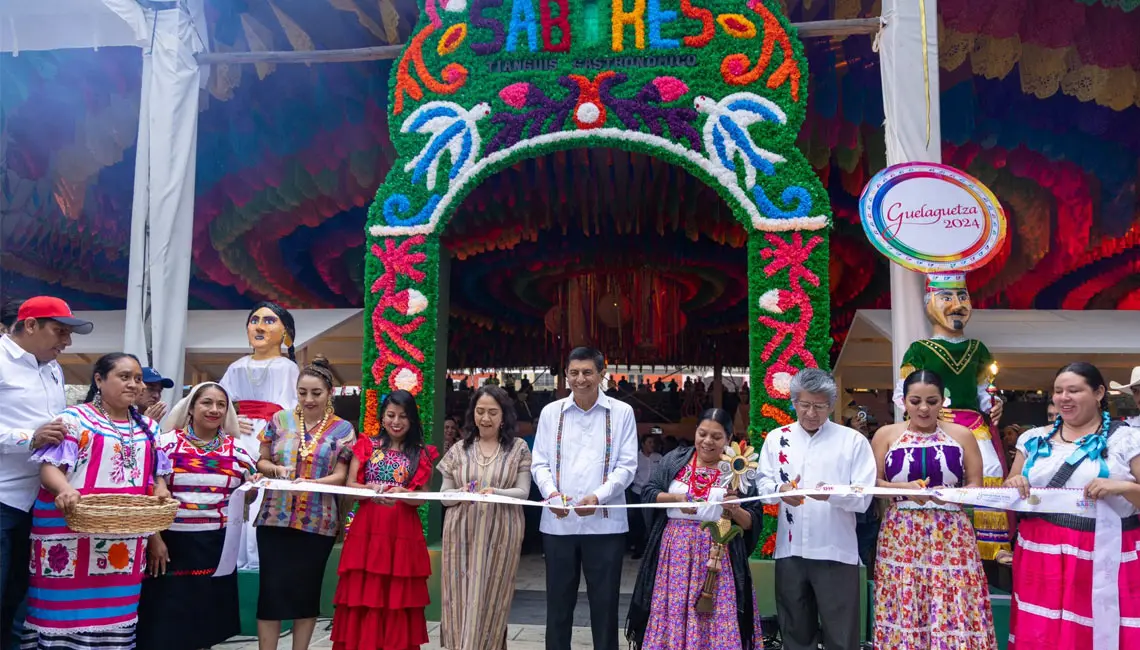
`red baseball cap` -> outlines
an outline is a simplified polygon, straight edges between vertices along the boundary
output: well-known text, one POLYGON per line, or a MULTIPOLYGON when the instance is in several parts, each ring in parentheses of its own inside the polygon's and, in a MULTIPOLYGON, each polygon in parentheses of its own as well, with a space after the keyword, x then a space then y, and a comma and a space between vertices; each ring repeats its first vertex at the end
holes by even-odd
POLYGON ((47 296, 36 296, 28 299, 23 302, 18 311, 18 321, 23 321, 29 318, 44 319, 50 319, 71 327, 74 333, 83 335, 88 334, 93 330, 93 323, 75 317, 67 303, 58 298, 47 296))

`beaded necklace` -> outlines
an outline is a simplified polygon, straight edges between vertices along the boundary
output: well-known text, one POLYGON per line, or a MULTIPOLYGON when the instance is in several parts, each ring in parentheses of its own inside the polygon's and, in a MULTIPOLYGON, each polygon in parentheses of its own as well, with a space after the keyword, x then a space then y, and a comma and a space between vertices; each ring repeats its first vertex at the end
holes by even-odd
POLYGON ((720 470, 716 468, 708 468, 713 470, 707 478, 702 478, 698 472, 697 460, 698 454, 694 451, 690 469, 689 483, 686 495, 686 500, 691 502, 694 501, 706 502, 708 500, 712 487, 717 483, 720 476, 720 470))
POLYGON ((212 452, 218 450, 222 445, 224 438, 224 433, 219 429, 213 439, 208 441, 202 439, 196 435, 192 424, 188 424, 187 428, 184 432, 184 436, 190 444, 199 450, 205 452, 212 452))
POLYGON ((297 419, 302 436, 302 443, 299 448, 298 453, 300 458, 305 459, 309 459, 313 454, 317 445, 320 441, 322 435, 331 421, 329 413, 327 409, 324 415, 315 427, 309 428, 304 418, 302 407, 298 405, 295 410, 295 416, 297 419))
MULTIPOLYGON (((125 470, 133 470, 137 465, 137 460, 134 451, 134 438, 133 429, 134 423, 128 411, 127 425, 128 429, 125 437, 119 431, 114 421, 106 411, 100 398, 95 404, 95 407, 98 411, 108 423, 112 431, 114 431, 120 442, 119 454, 121 458, 122 464, 125 470)), ((131 476, 131 471, 125 471, 124 475, 131 476)))
POLYGON ((1059 416, 1055 419, 1053 427, 1048 433, 1028 439, 1026 443, 1026 460, 1022 473, 1027 479, 1037 459, 1051 456, 1053 446, 1052 439, 1055 435, 1065 442, 1076 446, 1076 448, 1065 461, 1066 468, 1061 469, 1068 472, 1064 480, 1068 480, 1076 466, 1086 459, 1099 463, 1098 477, 1103 478, 1109 477, 1109 470, 1106 459, 1108 436, 1112 433, 1110 417, 1107 411, 1102 411, 1100 424, 1096 430, 1079 438, 1071 443, 1063 437, 1063 419, 1059 416))
POLYGON ((480 467, 485 468, 491 465, 499 456, 502 450, 502 446, 501 443, 497 443, 495 451, 489 456, 484 455, 482 452, 479 441, 475 441, 473 445, 476 451, 476 462, 480 467))

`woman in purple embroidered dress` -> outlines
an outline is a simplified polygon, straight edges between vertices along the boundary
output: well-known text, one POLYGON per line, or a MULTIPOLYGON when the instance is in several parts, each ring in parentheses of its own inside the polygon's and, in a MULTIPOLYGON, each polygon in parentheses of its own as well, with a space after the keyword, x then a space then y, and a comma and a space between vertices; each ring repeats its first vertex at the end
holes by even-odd
MULTIPOLYGON (((764 505, 760 501, 722 506, 718 502, 736 497, 722 486, 718 464, 725 447, 732 442, 732 421, 723 409, 708 409, 700 417, 693 447, 682 446, 666 455, 641 495, 645 503, 677 503, 675 508, 656 510, 627 618, 627 637, 633 648, 641 650, 756 650, 762 648, 760 623, 747 559, 757 544, 764 505), (701 528, 702 522, 719 520, 723 509, 744 532, 726 545, 711 612, 698 612, 696 606, 708 573, 707 564, 712 541, 709 532, 701 528)), ((745 496, 754 494, 755 486, 749 482, 745 496)))
MULTIPOLYGON (((879 650, 997 650, 987 584, 971 523, 959 506, 926 497, 903 498, 891 504, 881 527, 875 570, 875 613, 874 646, 879 650)), ((937 419, 945 399, 943 382, 937 374, 922 370, 911 373, 905 380, 903 390, 907 421, 882 427, 871 442, 878 462, 878 486, 920 489, 927 487, 980 487, 982 483, 982 456, 971 432, 964 427, 937 419)))

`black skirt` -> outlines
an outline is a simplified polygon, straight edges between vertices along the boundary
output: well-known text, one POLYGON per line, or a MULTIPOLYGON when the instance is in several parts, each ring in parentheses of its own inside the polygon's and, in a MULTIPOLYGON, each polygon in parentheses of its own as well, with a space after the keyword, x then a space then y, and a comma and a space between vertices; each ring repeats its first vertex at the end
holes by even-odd
POLYGON ((238 585, 236 573, 221 577, 212 576, 220 560, 225 534, 224 530, 193 532, 163 531, 162 537, 168 549, 170 559, 164 575, 144 578, 141 589, 136 636, 137 650, 198 650, 219 644, 241 632, 238 585), (199 606, 207 608, 199 615, 191 613, 199 606))
POLYGON ((256 529, 260 565, 259 574, 259 596, 257 610, 257 620, 280 621, 319 617, 322 585, 328 559, 336 540, 335 536, 327 536, 278 526, 258 525, 256 529))

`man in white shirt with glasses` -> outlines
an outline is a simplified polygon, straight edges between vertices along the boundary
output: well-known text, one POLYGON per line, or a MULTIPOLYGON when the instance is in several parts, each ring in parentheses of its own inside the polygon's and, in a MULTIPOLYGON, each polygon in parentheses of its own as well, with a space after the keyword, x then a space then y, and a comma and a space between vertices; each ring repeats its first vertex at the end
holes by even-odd
MULTIPOLYGON (((810 497, 786 497, 781 500, 775 555, 776 611, 785 650, 816 650, 821 642, 829 650, 858 650, 860 642, 860 562, 856 532, 856 516, 867 511, 872 496, 834 496, 810 497)), ((837 402, 837 386, 830 374, 818 369, 803 369, 792 379, 790 391, 798 422, 770 431, 761 450, 758 483, 761 494, 832 485, 853 485, 872 487, 876 484, 877 465, 868 439, 857 431, 828 420, 837 402)))

